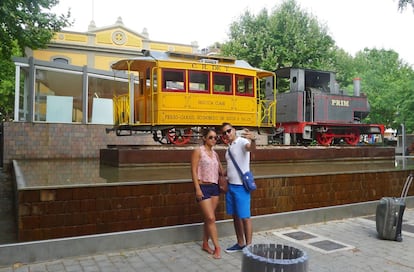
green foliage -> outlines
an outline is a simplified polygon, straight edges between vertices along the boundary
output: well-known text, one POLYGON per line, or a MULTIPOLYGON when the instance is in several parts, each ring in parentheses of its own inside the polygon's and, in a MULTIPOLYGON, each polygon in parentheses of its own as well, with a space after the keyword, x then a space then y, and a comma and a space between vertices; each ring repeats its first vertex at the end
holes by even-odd
POLYGON ((368 97, 371 107, 371 111, 369 117, 364 121, 374 123, 382 123, 388 127, 397 128, 404 122, 408 133, 414 131, 414 116, 411 114, 414 109, 414 99, 412 96, 414 89, 414 71, 410 66, 399 59, 399 54, 392 50, 365 49, 357 53, 354 60, 355 72, 362 78, 361 83, 361 89, 368 97))
POLYGON ((223 54, 247 60, 253 66, 268 70, 273 70, 283 67, 291 66, 313 68, 324 68, 329 67, 334 56, 334 41, 327 33, 327 28, 318 23, 316 18, 300 9, 295 0, 287 0, 279 7, 275 9, 269 16, 268 11, 264 8, 256 17, 247 11, 239 20, 233 23, 230 28, 229 38, 229 42, 222 45, 221 49, 223 54))
POLYGON ((10 58, 12 54, 13 42, 16 41, 23 53, 26 47, 36 49, 44 47, 50 40, 53 36, 54 32, 60 31, 64 26, 68 26, 72 23, 69 22, 70 12, 65 15, 58 16, 52 13, 48 12, 51 8, 60 2, 57 0, 2 0, 0 3, 0 16, 1 20, 0 39, 2 42, 0 45, 0 57, 4 59, 10 58))
MULTIPOLYGON (((13 119, 14 103, 15 76, 15 65, 11 59, 0 59, 0 121, 5 121, 13 119)), ((21 56, 22 54, 17 44, 17 42, 13 42, 11 50, 13 56, 21 56)))
POLYGON ((342 90, 345 90, 349 94, 353 94, 353 79, 359 75, 355 72, 355 67, 353 57, 342 49, 336 48, 333 54, 332 62, 328 68, 328 70, 336 72, 336 79, 342 90))
POLYGON ((51 40, 55 32, 59 31, 64 27, 72 24, 69 22, 70 12, 65 15, 58 16, 48 11, 60 2, 57 0, 1 0, 0 5, 0 79, 0 120, 7 120, 12 118, 14 103, 14 86, 15 82, 14 75, 15 67, 11 56, 22 56, 26 48, 36 49, 45 47, 47 43, 51 40))
MULTIPOLYGON (((371 108, 371 112, 364 122, 369 123, 378 123, 394 128, 400 127, 401 122, 405 124, 407 132, 414 132, 414 102, 414 71, 410 66, 399 59, 398 53, 391 50, 363 49, 354 58, 342 49, 336 47, 325 26, 319 24, 316 18, 300 9, 295 0, 286 0, 269 15, 265 8, 256 16, 246 12, 235 22, 231 25, 229 33, 229 41, 221 46, 221 52, 225 55, 247 60, 253 66, 268 70, 274 70, 281 67, 299 67, 333 71, 337 73, 337 80, 341 89, 346 90, 350 95, 353 91, 353 80, 356 76, 361 78, 361 89, 368 97, 371 108)), ((399 5, 400 9, 404 9, 408 3, 414 5, 414 0, 400 0, 399 5)), ((279 91, 283 88, 279 85, 279 91)))

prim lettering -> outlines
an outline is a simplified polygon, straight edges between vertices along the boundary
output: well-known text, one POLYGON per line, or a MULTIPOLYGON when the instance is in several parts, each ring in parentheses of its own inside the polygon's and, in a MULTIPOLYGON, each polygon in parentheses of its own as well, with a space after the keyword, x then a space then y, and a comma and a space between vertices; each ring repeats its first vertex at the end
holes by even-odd
POLYGON ((332 99, 331 101, 331 105, 333 106, 344 107, 349 107, 349 101, 347 100, 332 99))

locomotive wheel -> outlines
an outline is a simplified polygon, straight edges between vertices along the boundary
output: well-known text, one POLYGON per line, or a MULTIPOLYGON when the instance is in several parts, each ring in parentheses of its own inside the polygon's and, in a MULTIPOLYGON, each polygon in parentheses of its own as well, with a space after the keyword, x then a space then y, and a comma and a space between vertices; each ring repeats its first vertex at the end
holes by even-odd
POLYGON ((188 128, 181 130, 173 128, 173 129, 168 130, 167 135, 166 135, 170 143, 177 145, 184 145, 188 143, 189 143, 190 140, 192 135, 192 130, 189 128, 188 128))
POLYGON ((344 139, 346 143, 350 145, 354 145, 358 144, 358 143, 360 139, 360 134, 359 130, 354 128, 350 132, 344 139))
POLYGON ((318 143, 319 144, 325 146, 329 146, 332 142, 334 138, 334 137, 329 135, 326 133, 322 133, 318 132, 316 135, 316 139, 318 143))

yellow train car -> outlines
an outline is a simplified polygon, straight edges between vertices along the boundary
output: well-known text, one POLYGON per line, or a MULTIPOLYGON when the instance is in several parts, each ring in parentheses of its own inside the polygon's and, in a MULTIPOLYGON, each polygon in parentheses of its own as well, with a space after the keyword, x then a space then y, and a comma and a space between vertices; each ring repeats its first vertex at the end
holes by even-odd
POLYGON ((220 127, 223 122, 230 122, 236 127, 242 127, 259 129, 264 128, 274 129, 276 122, 276 91, 274 87, 275 73, 251 67, 246 61, 225 57, 172 52, 157 52, 143 51, 142 56, 134 58, 121 60, 112 65, 112 69, 129 71, 130 79, 130 89, 128 95, 114 96, 115 122, 115 129, 118 135, 130 135, 134 131, 145 131, 152 132, 156 141, 181 145, 188 143, 194 137, 198 137, 200 128, 207 127, 220 127))

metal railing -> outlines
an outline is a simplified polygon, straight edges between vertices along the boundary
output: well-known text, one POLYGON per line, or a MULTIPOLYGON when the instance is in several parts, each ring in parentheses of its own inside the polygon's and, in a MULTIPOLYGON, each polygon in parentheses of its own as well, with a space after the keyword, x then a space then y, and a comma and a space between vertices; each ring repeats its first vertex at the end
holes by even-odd
POLYGON ((123 124, 127 124, 129 123, 130 109, 129 96, 128 94, 125 94, 116 96, 113 97, 114 107, 114 123, 118 125, 123 124))
POLYGON ((260 100, 259 109, 259 122, 260 126, 273 127, 275 126, 276 122, 276 102, 272 100, 260 100))

